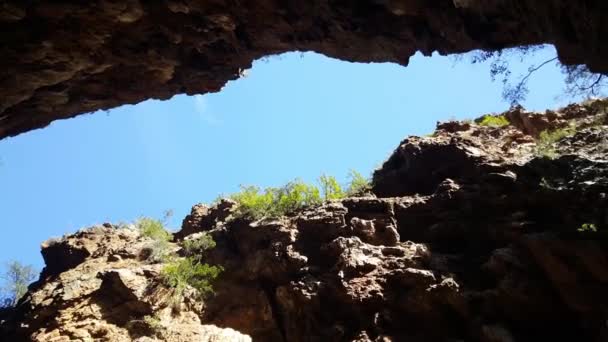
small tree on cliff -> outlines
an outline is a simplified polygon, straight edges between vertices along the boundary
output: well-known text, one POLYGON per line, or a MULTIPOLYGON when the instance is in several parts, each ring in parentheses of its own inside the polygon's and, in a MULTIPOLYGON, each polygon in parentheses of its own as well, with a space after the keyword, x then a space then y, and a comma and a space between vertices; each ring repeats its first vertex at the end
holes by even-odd
POLYGON ((27 287, 35 278, 35 272, 32 266, 23 264, 17 261, 12 261, 6 264, 4 272, 1 277, 4 281, 4 285, 1 289, 2 293, 2 301, 1 305, 6 306, 15 306, 19 300, 27 291, 27 287))

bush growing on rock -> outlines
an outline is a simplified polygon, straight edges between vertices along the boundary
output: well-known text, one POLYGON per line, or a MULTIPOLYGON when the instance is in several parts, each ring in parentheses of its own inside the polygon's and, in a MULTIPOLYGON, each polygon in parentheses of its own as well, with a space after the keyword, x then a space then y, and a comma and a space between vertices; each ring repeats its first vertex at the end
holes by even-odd
POLYGON ((236 215, 253 219, 259 219, 271 217, 279 217, 302 208, 321 203, 320 193, 318 189, 299 180, 295 180, 280 188, 266 188, 263 192, 259 187, 253 186, 242 187, 240 192, 232 195, 229 197, 239 204, 236 215))
POLYGON ((152 333, 156 336, 162 336, 162 333, 165 329, 161 321, 157 316, 153 315, 148 315, 144 316, 143 321, 146 325, 148 329, 150 329, 152 333))
POLYGON ((241 191, 231 195, 228 197, 238 203, 238 206, 236 214, 237 216, 248 217, 254 219, 259 219, 267 215, 274 201, 274 196, 272 191, 268 189, 262 192, 260 188, 256 186, 241 186, 241 191))
POLYGON ((539 156, 551 159, 558 157, 558 153, 555 147, 555 143, 562 139, 574 135, 578 129, 574 126, 569 126, 564 128, 558 129, 551 131, 546 130, 540 133, 537 143, 535 154, 539 156))
POLYGON ((148 253, 146 259, 149 262, 154 264, 157 263, 163 263, 170 259, 171 255, 170 245, 169 241, 165 240, 156 240, 146 247, 148 253))
POLYGON ((150 238, 154 240, 161 241, 161 240, 168 241, 172 238, 171 234, 164 228, 163 223, 159 220, 148 218, 141 218, 136 222, 136 226, 142 235, 150 238))
POLYGON ((306 184, 300 180, 294 180, 286 185, 277 189, 271 189, 274 200, 270 209, 270 214, 275 217, 291 213, 303 208, 320 204, 321 200, 319 189, 313 185, 306 184))
POLYGON ((165 285, 172 290, 171 303, 170 303, 175 310, 183 300, 186 289, 190 287, 196 290, 199 297, 203 297, 213 292, 212 281, 218 277, 223 268, 216 266, 211 266, 201 262, 195 257, 187 257, 173 260, 164 266, 161 273, 162 278, 165 285))
POLYGON ((152 263, 156 263, 165 262, 171 255, 169 242, 172 238, 172 235, 165 229, 163 224, 161 221, 149 218, 141 218, 135 223, 142 236, 147 237, 153 240, 147 248, 148 255, 147 256, 147 260, 152 263))
POLYGON ((194 255, 198 255, 205 251, 212 249, 217 245, 211 236, 203 232, 201 235, 195 238, 188 239, 184 240, 183 244, 183 248, 186 254, 186 255, 190 256, 194 255))
MULTIPOLYGON (((221 267, 211 266, 201 261, 201 252, 214 248, 216 244, 210 235, 205 234, 183 241, 182 247, 186 254, 187 258, 179 258, 171 247, 172 234, 167 231, 161 221, 148 218, 141 218, 136 222, 136 226, 139 230, 142 236, 150 238, 152 242, 146 248, 148 252, 147 261, 154 263, 164 263, 161 273, 162 283, 171 290, 170 304, 174 309, 178 309, 183 300, 186 289, 191 286, 197 293, 201 297, 213 292, 211 281, 215 279, 221 271, 221 267)), ((147 323, 153 322, 151 317, 147 323)))
POLYGON ((279 188, 270 187, 263 190, 256 186, 242 186, 240 192, 230 195, 229 198, 237 202, 238 206, 235 215, 238 217, 243 217, 255 220, 280 217, 308 207, 319 205, 325 200, 336 200, 351 196, 356 196, 368 191, 371 187, 369 181, 360 174, 355 171, 351 171, 350 176, 351 180, 346 190, 340 185, 336 178, 332 176, 322 175, 318 180, 320 188, 314 185, 307 184, 302 181, 297 179, 279 188))
POLYGON ((581 227, 578 228, 577 231, 583 233, 596 233, 598 230, 596 225, 592 223, 584 223, 586 224, 582 224, 581 227))
POLYGON ((483 126, 494 127, 502 127, 506 126, 510 124, 509 120, 503 115, 498 116, 486 115, 479 121, 479 125, 483 126))
POLYGON ((358 172, 352 169, 349 173, 350 183, 348 188, 346 191, 346 197, 351 197, 363 194, 371 190, 371 185, 369 180, 364 177, 358 172))
POLYGON ((349 175, 350 181, 345 190, 343 188, 336 179, 335 177, 323 175, 319 177, 319 181, 323 195, 325 200, 335 200, 350 197, 358 196, 363 194, 371 189, 370 181, 354 170, 350 170, 349 175))
POLYGON ((318 180, 319 184, 321 185, 321 189, 323 196, 325 200, 334 200, 344 198, 345 194, 341 186, 337 180, 334 176, 321 175, 318 180))

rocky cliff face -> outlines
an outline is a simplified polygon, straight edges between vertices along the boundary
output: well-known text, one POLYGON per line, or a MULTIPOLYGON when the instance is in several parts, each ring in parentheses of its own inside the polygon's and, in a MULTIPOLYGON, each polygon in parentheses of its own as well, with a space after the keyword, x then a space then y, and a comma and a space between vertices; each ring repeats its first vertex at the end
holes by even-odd
POLYGON ((253 60, 269 54, 298 50, 311 50, 344 60, 367 62, 394 62, 406 65, 410 56, 419 50, 428 55, 433 52, 456 53, 479 49, 497 50, 506 47, 545 43, 555 44, 561 61, 566 64, 585 64, 597 72, 608 73, 608 51, 603 39, 608 33, 608 10, 605 0, 572 1, 568 0, 381 0, 335 1, 320 0, 294 1, 260 0, 254 1, 142 0, 46 1, 0 0, 0 139, 47 125, 53 120, 67 118, 83 113, 141 101, 149 98, 166 99, 176 94, 194 94, 218 91, 228 81, 239 77, 241 71, 250 67, 253 60))
POLYGON ((202 303, 187 296, 179 314, 163 304, 168 291, 158 282, 160 265, 147 263, 142 253, 150 242, 133 229, 118 229, 110 225, 88 229, 42 246, 47 267, 14 312, 5 315, 2 327, 5 340, 64 341, 149 341, 156 340, 179 341, 473 341, 494 342, 529 341, 608 341, 608 125, 605 100, 538 114, 516 108, 504 114, 512 124, 504 127, 491 127, 472 122, 450 122, 439 124, 434 136, 406 138, 374 176, 373 195, 329 202, 280 219, 255 222, 231 217, 236 204, 225 200, 212 207, 195 205, 171 247, 179 252, 184 240, 206 231, 214 237, 218 246, 205 256, 207 262, 225 267, 215 286, 216 293, 202 303), (571 134, 548 145, 555 158, 540 157, 538 137, 542 131, 573 127, 571 134), (157 327, 153 332, 144 317, 155 315, 157 327))

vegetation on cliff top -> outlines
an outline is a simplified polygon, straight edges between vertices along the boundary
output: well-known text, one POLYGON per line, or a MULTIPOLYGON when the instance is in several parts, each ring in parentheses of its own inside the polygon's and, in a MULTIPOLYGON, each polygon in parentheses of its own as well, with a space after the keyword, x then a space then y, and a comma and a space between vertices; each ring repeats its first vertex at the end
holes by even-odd
POLYGON ((370 182, 358 172, 351 170, 349 175, 350 181, 345 187, 340 184, 334 176, 323 175, 318 178, 319 186, 308 184, 298 179, 292 181, 281 187, 268 187, 263 190, 256 186, 242 186, 240 192, 230 195, 229 198, 237 202, 238 206, 235 215, 241 217, 257 220, 265 218, 276 218, 312 206, 319 205, 324 201, 341 199, 347 197, 361 195, 370 189, 370 182))
POLYGON ((495 116, 489 115, 485 115, 485 116, 480 119, 482 120, 479 120, 478 124, 482 126, 497 127, 502 127, 506 126, 510 124, 509 120, 503 115, 495 116))
POLYGON ((150 238, 152 241, 146 249, 147 251, 147 261, 154 263, 160 263, 165 262, 169 259, 171 254, 170 249, 170 240, 172 239, 172 235, 165 229, 162 221, 149 218, 140 218, 136 223, 136 227, 140 231, 141 235, 150 238))

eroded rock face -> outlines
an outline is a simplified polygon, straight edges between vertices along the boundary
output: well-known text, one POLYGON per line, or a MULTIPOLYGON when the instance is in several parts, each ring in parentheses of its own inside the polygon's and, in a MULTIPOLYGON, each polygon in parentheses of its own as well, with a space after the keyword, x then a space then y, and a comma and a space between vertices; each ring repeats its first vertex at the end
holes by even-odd
POLYGON ((514 124, 504 127, 486 127, 473 123, 442 123, 433 137, 409 137, 374 176, 374 195, 333 201, 279 219, 254 222, 230 216, 235 204, 226 200, 213 206, 196 205, 176 236, 185 240, 205 231, 213 236, 218 246, 205 255, 206 261, 225 268, 215 285, 216 294, 201 302, 188 299, 181 314, 175 317, 162 304, 166 289, 159 285, 159 266, 146 263, 139 252, 148 243, 135 232, 107 227, 83 231, 44 247, 71 262, 48 267, 3 328, 12 335, 39 341, 96 338, 100 340, 215 340, 201 336, 216 334, 227 340, 284 341, 561 341, 565 340, 604 341, 608 339, 608 159, 608 127, 605 123, 606 102, 570 106, 545 116, 516 109, 505 114, 514 124), (535 136, 542 130, 563 127, 576 124, 577 132, 556 142, 553 147, 562 154, 553 159, 538 156, 535 136), (137 325, 143 315, 155 314, 166 328, 165 335, 154 335, 137 325), (84 251, 74 259, 72 250, 84 251))
POLYGON ((200 323, 201 303, 186 303, 180 315, 174 315, 166 304, 169 293, 160 283, 161 264, 150 264, 143 259, 143 251, 153 243, 149 238, 142 237, 136 229, 122 229, 106 224, 105 227, 96 227, 80 231, 73 235, 43 243, 42 250, 47 265, 38 281, 30 286, 30 291, 11 315, 6 315, 5 320, 0 326, 0 341, 157 341, 252 341, 249 337, 233 330, 200 323), (146 315, 158 321, 157 331, 151 331, 144 319, 146 315), (74 257, 74 249, 85 252, 78 253, 78 258, 74 257), (60 263, 64 258, 67 263, 60 263))
POLYGON ((607 10, 603 0, 574 1, 564 0, 442 0, 282 1, 269 0, 236 2, 224 1, 167 0, 157 1, 126 0, 122 1, 101 0, 78 2, 64 0, 43 2, 8 0, 0 4, 0 139, 48 125, 51 121, 124 104, 136 103, 149 98, 167 99, 176 94, 195 94, 219 91, 226 82, 237 78, 256 59, 269 54, 298 50, 314 51, 343 60, 365 62, 393 62, 407 65, 409 57, 419 50, 428 56, 433 52, 456 53, 479 49, 494 50, 513 46, 544 43, 556 44, 561 62, 568 64, 587 64, 593 71, 608 73, 608 52, 602 39, 608 32, 607 10))
POLYGON ((228 326, 251 335, 255 340, 320 341, 520 341, 582 339, 599 342, 608 336, 605 286, 608 280, 605 232, 584 234, 577 231, 585 222, 606 228, 608 221, 606 150, 608 133, 603 123, 607 103, 598 101, 542 115, 517 109, 504 114, 515 124, 503 128, 482 127, 474 123, 441 123, 434 137, 409 137, 374 176, 374 192, 381 198, 367 197, 336 201, 278 221, 250 223, 235 220, 216 230, 208 224, 187 226, 190 231, 212 231, 219 245, 209 256, 211 262, 226 266, 215 297, 209 299, 203 320, 222 326, 228 326), (555 148, 565 154, 554 160, 537 157, 535 135, 544 130, 565 127, 576 122, 579 132, 556 143, 555 148))

